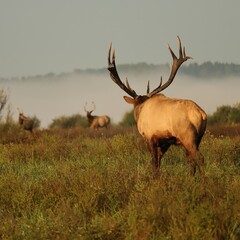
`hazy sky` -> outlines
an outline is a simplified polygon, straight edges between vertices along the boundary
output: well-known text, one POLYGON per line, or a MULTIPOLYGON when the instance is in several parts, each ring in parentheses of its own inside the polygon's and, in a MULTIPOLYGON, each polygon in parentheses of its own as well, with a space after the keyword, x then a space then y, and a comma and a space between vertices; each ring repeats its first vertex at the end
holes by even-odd
POLYGON ((101 68, 107 66, 107 52, 109 44, 112 40, 117 56, 117 63, 133 63, 144 62, 158 64, 172 62, 166 46, 168 42, 175 50, 177 46, 176 35, 180 36, 188 54, 192 56, 195 62, 200 63, 207 61, 216 61, 240 64, 240 32, 239 28, 240 18, 240 0, 152 0, 123 0, 119 1, 109 0, 0 0, 0 77, 26 76, 40 74, 70 72, 77 68, 101 68))

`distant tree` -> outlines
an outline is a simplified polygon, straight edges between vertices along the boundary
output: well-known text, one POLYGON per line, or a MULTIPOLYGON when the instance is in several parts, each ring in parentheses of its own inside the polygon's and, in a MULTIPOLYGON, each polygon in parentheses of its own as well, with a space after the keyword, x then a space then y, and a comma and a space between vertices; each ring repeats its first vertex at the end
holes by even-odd
POLYGON ((190 63, 189 65, 185 66, 182 67, 181 72, 185 74, 186 75, 203 78, 224 78, 230 76, 240 76, 240 65, 231 63, 232 64, 226 63, 221 63, 217 62, 213 63, 209 61, 200 64, 194 63, 190 63))
POLYGON ((33 125, 33 129, 38 128, 40 127, 41 123, 41 121, 35 116, 33 116, 32 119, 34 123, 33 125))
POLYGON ((120 126, 129 127, 133 126, 137 123, 135 123, 133 110, 126 112, 123 117, 123 118, 119 124, 120 126))
POLYGON ((221 123, 225 124, 229 124, 240 123, 240 103, 238 103, 233 106, 225 105, 218 107, 216 111, 211 115, 209 115, 208 120, 209 125, 217 124, 221 123))
POLYGON ((231 106, 220 106, 222 107, 218 107, 216 111, 211 115, 209 117, 209 121, 208 119, 209 124, 223 123, 227 123, 228 121, 231 110, 231 106))
POLYGON ((53 121, 49 126, 49 128, 64 128, 64 129, 76 127, 82 127, 87 128, 88 126, 88 122, 86 118, 87 117, 82 116, 79 114, 75 114, 71 116, 62 116, 58 118, 53 119, 53 121))
POLYGON ((9 96, 7 92, 3 89, 0 89, 0 121, 2 117, 2 113, 7 104, 9 96))
POLYGON ((231 109, 231 113, 229 117, 229 122, 232 123, 240 123, 240 103, 238 103, 234 105, 231 109))

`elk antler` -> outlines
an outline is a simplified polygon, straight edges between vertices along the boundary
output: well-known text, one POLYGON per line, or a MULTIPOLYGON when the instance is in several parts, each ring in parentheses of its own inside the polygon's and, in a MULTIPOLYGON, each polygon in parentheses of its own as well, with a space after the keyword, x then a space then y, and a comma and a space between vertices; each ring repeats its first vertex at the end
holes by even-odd
POLYGON ((85 102, 84 109, 85 112, 87 112, 87 107, 86 109, 87 105, 87 102, 85 102))
POLYGON ((111 55, 112 43, 111 43, 109 48, 108 57, 108 69, 110 73, 110 76, 114 82, 128 94, 132 97, 134 98, 137 96, 136 92, 130 87, 127 77, 126 80, 126 85, 122 82, 119 76, 116 68, 115 59, 115 50, 113 50, 112 59, 111 61, 111 55))
POLYGON ((93 109, 91 112, 92 112, 96 109, 96 105, 95 105, 94 101, 92 101, 93 109))
POLYGON ((23 114, 23 109, 20 110, 20 108, 18 106, 17 109, 19 113, 19 114, 23 114))
MULTIPOLYGON (((89 112, 93 112, 96 108, 96 106, 93 100, 92 102, 93 108, 94 109, 89 111, 89 112)), ((87 107, 87 102, 85 102, 84 109, 85 112, 88 112, 87 107)))
POLYGON ((176 74, 178 70, 182 63, 188 60, 193 58, 189 56, 186 56, 185 49, 185 47, 182 49, 181 41, 179 37, 180 36, 177 36, 178 40, 179 52, 179 58, 176 57, 176 56, 169 45, 168 44, 168 48, 172 56, 173 60, 172 66, 170 74, 168 81, 164 84, 162 86, 162 77, 161 77, 159 86, 150 93, 149 92, 148 96, 151 97, 156 94, 162 91, 168 87, 172 82, 173 81, 176 74))

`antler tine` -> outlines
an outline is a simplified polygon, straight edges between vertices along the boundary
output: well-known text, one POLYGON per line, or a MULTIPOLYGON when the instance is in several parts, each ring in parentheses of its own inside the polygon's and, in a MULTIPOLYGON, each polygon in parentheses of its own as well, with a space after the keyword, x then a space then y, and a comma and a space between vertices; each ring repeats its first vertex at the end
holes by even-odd
POLYGON ((150 94, 149 91, 147 95, 150 97, 156 94, 157 92, 155 94, 151 94, 153 93, 159 89, 162 85, 162 75, 160 78, 160 82, 157 88, 155 88, 150 94))
POLYGON ((96 108, 95 102, 93 101, 92 100, 93 110, 92 110, 93 112, 96 108))
POLYGON ((168 43, 168 48, 171 54, 173 59, 177 59, 176 55, 174 53, 171 48, 169 44, 168 43))
POLYGON ((179 37, 180 36, 177 36, 178 40, 179 52, 179 57, 180 59, 183 58, 182 46, 181 41, 179 37))
POLYGON ((150 90, 150 81, 148 79, 147 90, 147 94, 149 94, 150 90))
POLYGON ((161 84, 154 90, 150 93, 148 94, 150 97, 162 91, 168 87, 172 82, 174 79, 176 74, 182 63, 188 60, 193 58, 189 56, 186 56, 185 49, 184 47, 182 50, 182 46, 181 41, 179 36, 177 36, 178 40, 179 53, 179 57, 178 59, 172 50, 169 44, 168 43, 168 48, 172 56, 173 60, 172 66, 171 69, 169 78, 167 82, 161 86, 161 84))
POLYGON ((113 53, 111 57, 112 43, 110 43, 110 45, 108 53, 108 71, 109 69, 111 79, 121 88, 128 94, 134 98, 138 95, 136 93, 129 85, 128 80, 126 80, 126 85, 122 82, 118 74, 115 62, 115 50, 113 50, 113 53), (112 60, 111 58, 112 56, 112 60))
POLYGON ((111 42, 109 47, 108 56, 108 65, 110 66, 112 64, 111 61, 111 52, 112 46, 112 42, 111 42))
POLYGON ((85 102, 84 109, 85 112, 87 112, 87 107, 86 109, 87 105, 87 102, 85 102))
POLYGON ((126 84, 129 90, 130 90, 135 94, 137 95, 135 91, 131 88, 129 82, 128 83, 128 78, 126 76, 126 84))
POLYGON ((181 40, 179 36, 177 36, 178 40, 179 50, 179 59, 183 59, 181 60, 186 61, 189 59, 194 59, 192 57, 188 56, 186 56, 185 49, 185 47, 182 48, 181 40))
POLYGON ((186 57, 185 48, 184 46, 183 48, 183 57, 185 58, 186 57))

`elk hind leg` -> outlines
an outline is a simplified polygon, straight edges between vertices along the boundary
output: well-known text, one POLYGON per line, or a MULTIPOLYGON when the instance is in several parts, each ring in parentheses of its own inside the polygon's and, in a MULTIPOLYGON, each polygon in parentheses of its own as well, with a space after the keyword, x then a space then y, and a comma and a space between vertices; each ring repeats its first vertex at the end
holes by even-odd
POLYGON ((161 163, 161 159, 165 153, 171 145, 172 144, 170 144, 166 142, 167 143, 160 143, 159 145, 158 158, 159 166, 161 163))
POLYGON ((191 169, 191 175, 194 176, 196 171, 196 166, 198 169, 200 174, 203 175, 203 168, 204 158, 203 156, 195 146, 193 146, 193 147, 189 149, 190 148, 186 149, 186 152, 190 163, 191 169))
POLYGON ((187 156, 190 164, 190 175, 193 176, 195 175, 197 163, 196 158, 197 147, 194 141, 193 142, 194 136, 193 138, 189 138, 188 141, 182 142, 184 141, 180 141, 185 149, 186 153, 187 156))
POLYGON ((190 166, 190 175, 193 176, 195 175, 196 171, 196 164, 194 156, 194 153, 190 152, 187 150, 187 153, 186 153, 189 160, 190 166))
POLYGON ((159 162, 158 143, 157 138, 154 138, 154 137, 149 141, 147 141, 147 145, 149 150, 151 154, 152 160, 152 169, 155 176, 159 176, 159 170, 160 166, 159 162))
POLYGON ((148 143, 148 148, 151 154, 152 158, 152 165, 154 169, 155 169, 159 168, 158 153, 158 147, 155 143, 151 141, 151 142, 148 143))
POLYGON ((203 163, 204 165, 204 158, 200 151, 198 149, 196 152, 195 160, 199 171, 202 177, 203 175, 204 177, 203 163))
POLYGON ((161 173, 158 171, 160 170, 161 158, 162 158, 164 154, 170 146, 170 144, 166 143, 160 143, 160 141, 155 137, 154 139, 154 136, 148 144, 149 150, 151 152, 152 158, 152 163, 153 171, 157 174, 161 173))
POLYGON ((192 132, 188 134, 188 138, 184 137, 186 134, 178 138, 179 142, 182 144, 186 151, 186 154, 189 160, 191 168, 190 174, 193 176, 194 176, 196 171, 196 167, 198 167, 200 174, 203 175, 203 169, 202 164, 203 166, 204 159, 201 153, 199 152, 198 147, 201 140, 201 136, 200 139, 197 139, 197 135, 196 130, 193 126, 192 128, 192 132))

